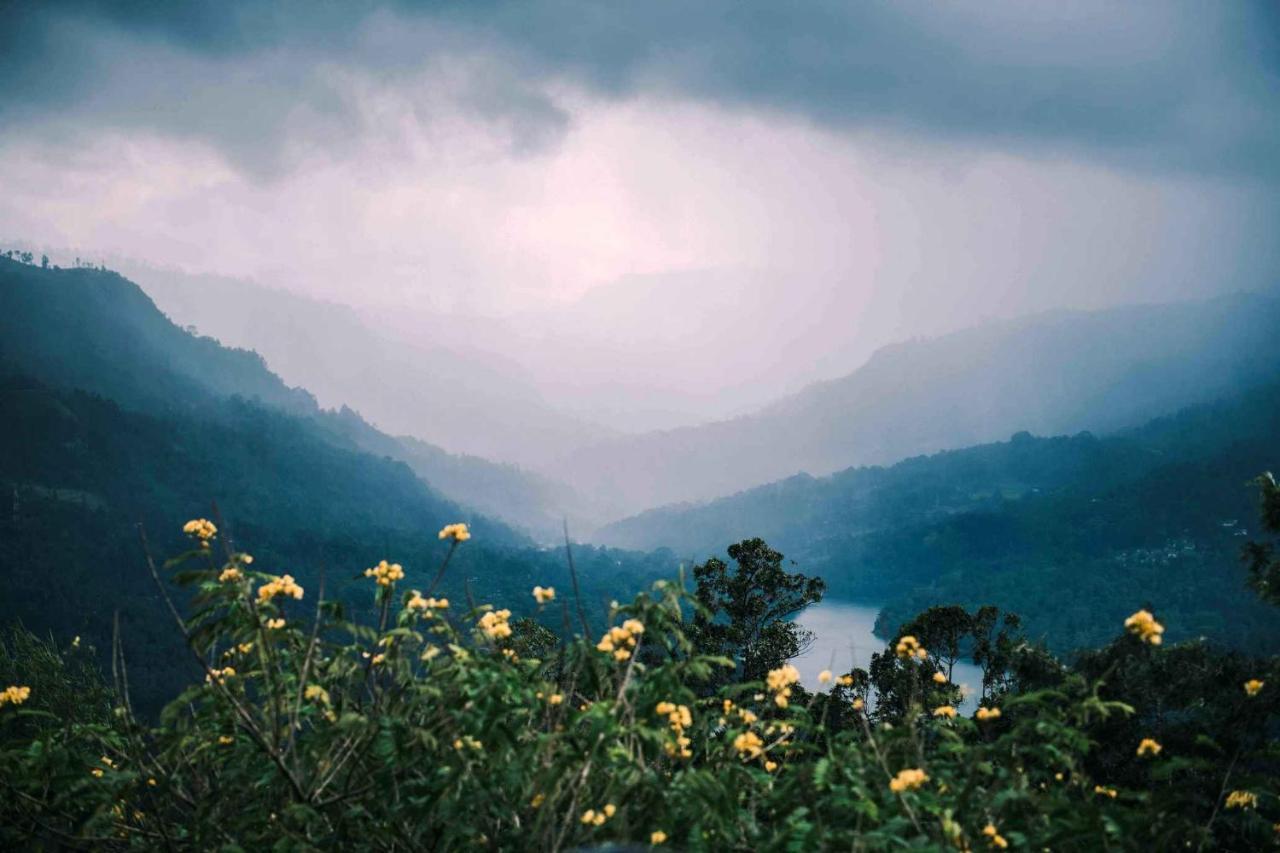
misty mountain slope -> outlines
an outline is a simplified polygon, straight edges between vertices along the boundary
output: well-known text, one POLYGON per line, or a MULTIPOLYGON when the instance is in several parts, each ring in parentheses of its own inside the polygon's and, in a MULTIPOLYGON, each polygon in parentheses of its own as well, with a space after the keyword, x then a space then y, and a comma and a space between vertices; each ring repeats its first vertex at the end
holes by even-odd
POLYGON ((570 456, 561 467, 565 477, 583 493, 607 502, 610 509, 625 514, 666 503, 714 498, 802 472, 819 475, 855 465, 888 463, 919 454, 991 441, 1024 429, 1043 434, 1114 430, 1260 382, 1280 367, 1280 340, 1273 334, 1280 317, 1280 301, 1268 296, 1240 295, 1198 302, 1128 307, 1088 313, 1061 312, 987 325, 933 339, 898 344, 878 351, 864 367, 841 379, 821 383, 753 414, 733 420, 604 442, 570 456))
POLYGON ((481 351, 474 343, 465 351, 437 344, 429 330, 386 332, 367 324, 351 308, 229 278, 191 275, 133 265, 130 269, 159 307, 179 324, 189 324, 232 345, 250 348, 261 354, 279 375, 312 391, 326 407, 350 406, 387 433, 410 435, 454 452, 528 466, 543 464, 582 444, 608 437, 612 433, 587 421, 562 415, 546 403, 519 361, 481 351))
POLYGON ((256 352, 227 348, 212 338, 197 336, 173 324, 137 285, 113 272, 88 269, 46 270, 0 258, 0 361, 16 372, 59 386, 94 391, 129 407, 164 413, 198 404, 206 394, 243 397, 313 421, 318 433, 337 445, 403 460, 432 487, 481 512, 510 520, 546 539, 554 538, 564 514, 577 519, 582 506, 570 490, 510 465, 495 464, 476 457, 456 456, 417 440, 401 441, 378 431, 350 409, 324 412, 306 390, 287 387, 256 352))
POLYGON ((1280 643, 1271 615, 1245 587, 1239 548, 1255 524, 1257 494, 1247 483, 1263 471, 1280 467, 1280 386, 1272 383, 1216 403, 1196 406, 1106 438, 1084 433, 1070 437, 1038 438, 1021 432, 1008 441, 909 459, 887 468, 854 468, 824 478, 794 477, 699 506, 685 505, 654 510, 601 529, 597 540, 624 547, 672 547, 680 556, 697 561, 748 535, 762 535, 808 572, 826 579, 833 595, 887 603, 881 625, 887 633, 919 610, 938 603, 995 604, 1020 613, 1064 651, 1104 640, 1136 602, 1150 602, 1175 618, 1181 636, 1205 635, 1243 647, 1252 637, 1280 643))

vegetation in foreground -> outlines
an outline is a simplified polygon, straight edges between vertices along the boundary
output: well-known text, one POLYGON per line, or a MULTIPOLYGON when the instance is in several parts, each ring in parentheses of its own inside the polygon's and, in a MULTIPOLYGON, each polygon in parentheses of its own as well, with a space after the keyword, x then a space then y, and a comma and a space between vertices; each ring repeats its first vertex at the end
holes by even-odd
MULTIPOLYGON (((822 692, 809 694, 786 659, 802 639, 785 617, 821 593, 821 583, 782 571, 782 556, 757 539, 734 546, 735 571, 722 564, 695 568, 696 593, 668 580, 610 610, 608 625, 591 625, 585 610, 550 587, 533 588, 534 602, 582 631, 572 642, 505 610, 438 599, 432 581, 410 590, 402 566, 384 561, 364 572, 380 608, 373 626, 347 621, 340 606, 290 577, 259 572, 247 553, 219 549, 216 526, 198 519, 186 526, 195 547, 155 571, 196 589, 190 618, 171 613, 206 675, 169 704, 157 726, 145 725, 131 712, 125 656, 113 653, 115 690, 104 689, 75 646, 60 651, 15 630, 0 657, 0 838, 7 847, 190 849, 562 849, 613 842, 695 849, 1255 849, 1278 844, 1277 661, 1218 651, 1201 642, 1166 646, 1158 615, 1137 608, 1114 642, 1068 667, 1020 638, 1015 617, 940 607, 920 615, 865 671, 821 675, 822 692), (949 667, 964 649, 984 668, 982 702, 972 718, 961 715, 949 667)), ((1259 543, 1247 551, 1256 590, 1275 604, 1280 568, 1273 547, 1259 543)), ((1280 533, 1280 490, 1264 478, 1264 520, 1280 533)), ((470 534, 464 524, 440 531, 453 553, 470 534)))

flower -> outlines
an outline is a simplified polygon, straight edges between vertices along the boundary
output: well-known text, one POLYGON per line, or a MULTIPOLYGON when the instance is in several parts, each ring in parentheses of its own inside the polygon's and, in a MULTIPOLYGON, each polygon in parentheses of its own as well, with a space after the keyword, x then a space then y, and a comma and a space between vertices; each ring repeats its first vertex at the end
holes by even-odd
POLYGON ((326 705, 330 703, 330 697, 326 689, 319 685, 311 684, 306 687, 304 691, 304 698, 308 700, 317 700, 326 705))
POLYGON ((1159 754, 1163 748, 1156 740, 1149 738, 1143 738, 1137 748, 1136 753, 1138 757, 1154 756, 1159 754))
POLYGON ((465 747, 478 751, 483 748, 482 742, 470 736, 464 736, 454 740, 453 747, 457 750, 461 750, 465 747))
POLYGON ((630 649, 634 649, 638 642, 637 638, 644 632, 644 625, 637 619, 628 619, 621 625, 610 628, 596 645, 596 649, 604 653, 611 653, 617 662, 621 662, 630 658, 631 654, 630 649))
POLYGON ((91 773, 94 777, 101 778, 104 776, 104 771, 100 768, 95 768, 91 769, 91 773))
POLYGON ((772 773, 777 769, 778 765, 775 761, 767 760, 764 764, 764 768, 766 772, 772 773))
POLYGON ((20 705, 27 701, 30 695, 31 691, 30 687, 26 686, 9 685, 4 691, 0 692, 0 707, 7 704, 20 705))
POLYGON ((1148 610, 1143 609, 1134 613, 1124 621, 1124 626, 1129 632, 1143 641, 1152 645, 1160 645, 1162 641, 1162 635, 1165 629, 1148 610))
POLYGON ((918 789, 929 781, 929 777, 922 769, 903 769, 889 783, 890 790, 897 794, 905 791, 918 789))
POLYGON ((1226 808, 1231 809, 1237 809, 1256 808, 1258 799, 1255 793, 1239 790, 1234 790, 1228 796, 1225 802, 1226 808))
POLYGON ((266 625, 267 629, 272 630, 277 630, 283 628, 287 622, 282 618, 273 618, 267 620, 266 625))
POLYGON ((547 699, 548 703, 553 706, 562 704, 564 698, 562 694, 558 693, 552 693, 547 699))
POLYGON ((234 738, 230 736, 223 735, 218 737, 218 743, 222 745, 229 745, 234 743, 234 738))
POLYGON ((503 609, 503 610, 485 612, 479 619, 477 624, 480 630, 491 640, 509 638, 513 633, 508 621, 511 615, 511 610, 503 609))
POLYGON ((851 686, 855 683, 852 675, 846 674, 847 675, 839 676, 838 683, 843 686, 851 686))
POLYGON ((938 671, 933 674, 932 678, 933 682, 937 684, 942 685, 947 683, 947 678, 942 672, 938 671))
POLYGON ((991 845, 998 848, 1003 849, 1009 847, 1008 842, 1004 837, 999 834, 997 829, 993 823, 988 823, 982 831, 983 835, 987 836, 991 845))
POLYGON ((660 830, 656 830, 650 834, 650 844, 656 846, 665 843, 668 837, 666 833, 660 830))
POLYGON ((585 825, 601 826, 610 817, 616 812, 616 807, 611 804, 606 806, 602 810, 588 809, 582 814, 580 821, 585 825))
POLYGON ((215 668, 210 669, 206 676, 206 683, 212 683, 225 684, 226 679, 236 676, 236 670, 229 666, 221 669, 215 668))
POLYGON ((373 656, 371 660, 371 665, 377 666, 381 664, 385 661, 386 657, 385 653, 378 653, 373 656))
POLYGON ((538 604, 545 604, 554 600, 556 595, 554 587, 550 587, 534 586, 532 593, 538 604))
POLYGON ((763 742, 759 735, 751 731, 747 731, 735 737, 733 744, 734 748, 742 757, 749 758, 755 758, 761 755, 763 751, 763 742))
POLYGON ((950 719, 954 719, 957 715, 957 711, 956 708, 950 705, 943 705, 934 709, 932 713, 934 717, 942 717, 950 719))
POLYGON ((976 719, 980 721, 988 721, 998 719, 1002 716, 1000 708, 996 707, 979 707, 976 713, 976 719))
POLYGON ((818 674, 818 679, 820 683, 826 684, 831 682, 833 678, 832 672, 829 670, 824 670, 818 674))
POLYGON ((217 535, 217 528, 213 523, 206 519, 201 518, 188 521, 183 527, 183 532, 187 535, 192 537, 198 539, 203 547, 208 547, 209 541, 217 535))
POLYGON ((396 563, 388 563, 384 558, 379 564, 364 571, 364 576, 374 578, 376 583, 381 586, 389 586, 396 581, 404 578, 404 572, 402 566, 396 563))
POLYGON ((895 647, 895 652, 900 659, 906 660, 916 658, 923 660, 927 657, 927 650, 920 645, 916 637, 912 635, 905 635, 899 639, 895 647))
POLYGON ((419 591, 413 590, 410 598, 406 604, 407 608, 412 611, 421 611, 428 612, 448 608, 449 602, 447 598, 424 598, 419 591))
POLYGON ((222 583, 231 583, 242 579, 243 575, 241 571, 235 567, 226 567, 220 574, 218 580, 222 583))
POLYGON ((274 578, 259 588, 258 593, 259 600, 264 603, 279 595, 301 600, 304 592, 302 587, 297 584, 291 575, 287 574, 274 578))
POLYGON ((1116 789, 1100 785, 1096 785, 1094 789, 1095 794, 1106 796, 1114 799, 1117 795, 1116 789))
POLYGON ((1245 682, 1243 686, 1247 696, 1252 697, 1256 696, 1261 691, 1265 684, 1265 682, 1255 678, 1245 682))
POLYGON ((793 684, 797 683, 800 679, 800 675, 798 670, 793 666, 789 664, 770 671, 767 675, 766 681, 769 689, 776 692, 788 687, 793 684))
POLYGON ((472 538, 466 523, 455 523, 447 525, 439 531, 438 537, 440 540, 451 539, 459 543, 472 538))

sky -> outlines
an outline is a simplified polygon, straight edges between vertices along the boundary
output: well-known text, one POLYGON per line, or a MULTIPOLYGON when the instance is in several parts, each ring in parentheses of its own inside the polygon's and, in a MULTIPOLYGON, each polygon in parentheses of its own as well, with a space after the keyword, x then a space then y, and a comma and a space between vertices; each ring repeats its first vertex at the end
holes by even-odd
POLYGON ((1280 265, 1280 7, 1273 3, 771 2, 322 2, 125 3, 6 2, 0 68, 0 239, 239 277, 354 306, 390 333, 503 352, 534 372, 555 402, 624 426, 664 426, 748 410, 780 394, 852 369, 883 343, 1037 311, 1180 299, 1275 286, 1280 265))

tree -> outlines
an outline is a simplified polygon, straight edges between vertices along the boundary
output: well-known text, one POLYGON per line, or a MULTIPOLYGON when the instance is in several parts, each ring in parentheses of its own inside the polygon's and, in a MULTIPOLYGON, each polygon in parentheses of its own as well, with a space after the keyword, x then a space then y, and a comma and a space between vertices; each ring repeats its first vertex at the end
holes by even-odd
POLYGON ((931 607, 919 614, 899 630, 899 637, 906 635, 914 636, 930 653, 939 664, 949 681, 951 682, 954 665, 962 656, 962 646, 974 629, 975 619, 964 608, 957 605, 931 607))
MULTIPOLYGON (((1249 542, 1245 547, 1243 556, 1249 569, 1251 586, 1264 601, 1280 606, 1280 559, 1276 559, 1274 543, 1249 542)), ((1255 481, 1260 491, 1262 525, 1265 531, 1280 535, 1280 488, 1271 472, 1266 472, 1255 481)))
POLYGON ((690 634, 699 653, 729 657, 736 660, 741 680, 758 680, 804 650, 812 641, 812 635, 789 620, 810 604, 820 601, 825 591, 825 581, 798 573, 789 573, 783 567, 783 555, 772 549, 762 539, 754 538, 731 546, 727 549, 729 557, 737 563, 734 571, 723 561, 715 557, 693 569, 697 586, 695 598, 704 609, 695 615, 690 634))

